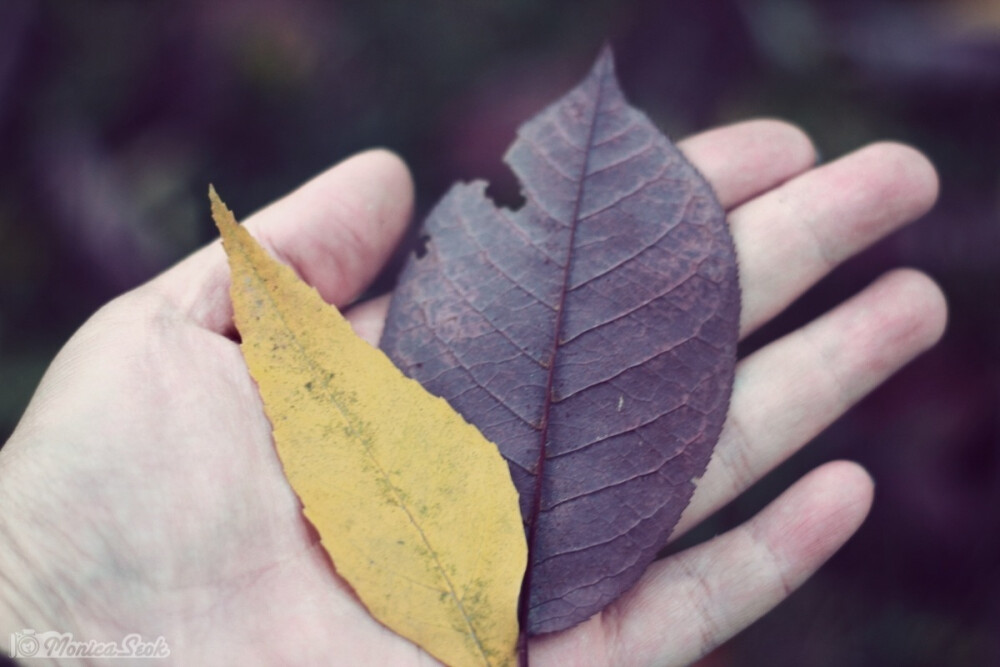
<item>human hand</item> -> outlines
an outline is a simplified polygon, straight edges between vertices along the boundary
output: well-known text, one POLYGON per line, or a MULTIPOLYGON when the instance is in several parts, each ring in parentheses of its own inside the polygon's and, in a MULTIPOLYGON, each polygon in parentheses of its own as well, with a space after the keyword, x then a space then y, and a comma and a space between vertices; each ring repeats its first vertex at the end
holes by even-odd
MULTIPOLYGON (((228 267, 218 242, 100 310, 58 354, 0 459, 0 637, 25 627, 73 632, 77 639, 117 640, 130 632, 166 639, 177 664, 437 664, 429 656, 374 621, 335 572, 282 474, 259 399, 233 338, 228 267)), ((812 471, 752 520, 722 536, 653 564, 634 588, 603 612, 576 628, 532 641, 533 665, 685 665, 713 648, 788 596, 857 529, 871 504, 872 482, 857 465, 838 461, 812 471)), ((936 176, 926 160, 910 148, 878 144, 816 169, 813 148, 799 130, 773 121, 753 121, 703 133, 680 144, 728 209, 743 283, 743 336, 779 312, 842 260, 927 210, 937 194, 936 176)), ((896 271, 802 329, 770 344, 739 362, 728 420, 710 465, 673 536, 678 537, 755 481, 942 334, 945 301, 934 283, 914 271, 896 271)), ((350 307, 396 245, 411 213, 412 187, 404 166, 393 156, 377 151, 351 158, 250 219, 246 224, 266 248, 342 309, 361 336, 377 341, 388 301, 384 298, 350 307)))

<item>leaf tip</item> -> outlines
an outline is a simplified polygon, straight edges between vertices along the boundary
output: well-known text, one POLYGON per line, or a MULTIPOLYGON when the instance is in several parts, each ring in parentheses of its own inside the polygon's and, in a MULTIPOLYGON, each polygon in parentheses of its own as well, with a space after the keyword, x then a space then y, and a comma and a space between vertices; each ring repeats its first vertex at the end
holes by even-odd
POLYGON ((605 41, 601 48, 593 66, 592 71, 596 74, 603 76, 610 74, 614 75, 615 63, 613 49, 610 41, 605 41))
POLYGON ((208 195, 210 201, 212 217, 221 235, 225 237, 230 230, 237 225, 234 215, 221 199, 215 189, 213 184, 209 184, 208 195))

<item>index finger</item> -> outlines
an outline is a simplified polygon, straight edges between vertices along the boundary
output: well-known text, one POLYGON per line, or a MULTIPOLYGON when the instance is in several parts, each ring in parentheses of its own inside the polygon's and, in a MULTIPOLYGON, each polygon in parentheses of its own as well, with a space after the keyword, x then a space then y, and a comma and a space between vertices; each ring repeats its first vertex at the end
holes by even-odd
MULTIPOLYGON (((291 267, 330 303, 342 307, 354 300, 377 274, 399 241, 410 217, 413 200, 413 186, 407 168, 399 158, 386 150, 373 150, 348 158, 246 220, 246 226, 271 255, 291 267)), ((225 333, 231 328, 232 314, 228 293, 229 271, 220 242, 216 241, 198 251, 143 287, 158 292, 198 325, 218 333, 225 333)))

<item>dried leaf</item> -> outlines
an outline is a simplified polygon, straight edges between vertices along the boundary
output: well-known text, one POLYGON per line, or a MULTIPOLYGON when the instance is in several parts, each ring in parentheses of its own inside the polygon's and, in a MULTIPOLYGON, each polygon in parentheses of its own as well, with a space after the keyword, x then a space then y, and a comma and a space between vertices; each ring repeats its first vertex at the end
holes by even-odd
POLYGON ((384 354, 357 337, 342 316, 290 270, 269 258, 211 191, 213 213, 222 235, 233 275, 231 293, 244 356, 261 394, 284 471, 338 570, 378 620, 452 666, 513 664, 517 637, 517 599, 525 567, 526 547, 514 488, 507 467, 496 448, 445 403, 402 375, 384 354))
POLYGON ((526 203, 518 212, 496 208, 485 196, 485 182, 455 185, 429 216, 424 230, 430 237, 425 256, 409 260, 395 292, 381 346, 406 373, 446 400, 501 448, 519 491, 530 551, 521 623, 532 634, 561 630, 590 617, 631 587, 667 541, 706 466, 725 419, 734 372, 740 301, 735 253, 722 210, 708 184, 647 118, 625 102, 615 79, 610 51, 605 52, 580 86, 521 127, 506 159, 521 181, 526 203))

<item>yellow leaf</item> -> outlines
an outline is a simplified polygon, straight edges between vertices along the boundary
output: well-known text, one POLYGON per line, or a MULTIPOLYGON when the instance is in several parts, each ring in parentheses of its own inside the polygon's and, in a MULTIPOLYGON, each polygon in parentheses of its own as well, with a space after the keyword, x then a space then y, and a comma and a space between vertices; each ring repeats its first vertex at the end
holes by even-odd
POLYGON ((261 395, 287 479, 300 498, 336 568, 378 620, 449 665, 506 665, 516 663, 518 595, 526 564, 526 546, 516 493, 506 464, 495 447, 441 399, 428 394, 418 383, 405 377, 384 354, 356 336, 343 317, 289 269, 270 258, 211 190, 212 212, 222 236, 232 271, 231 294, 244 357, 261 395))

